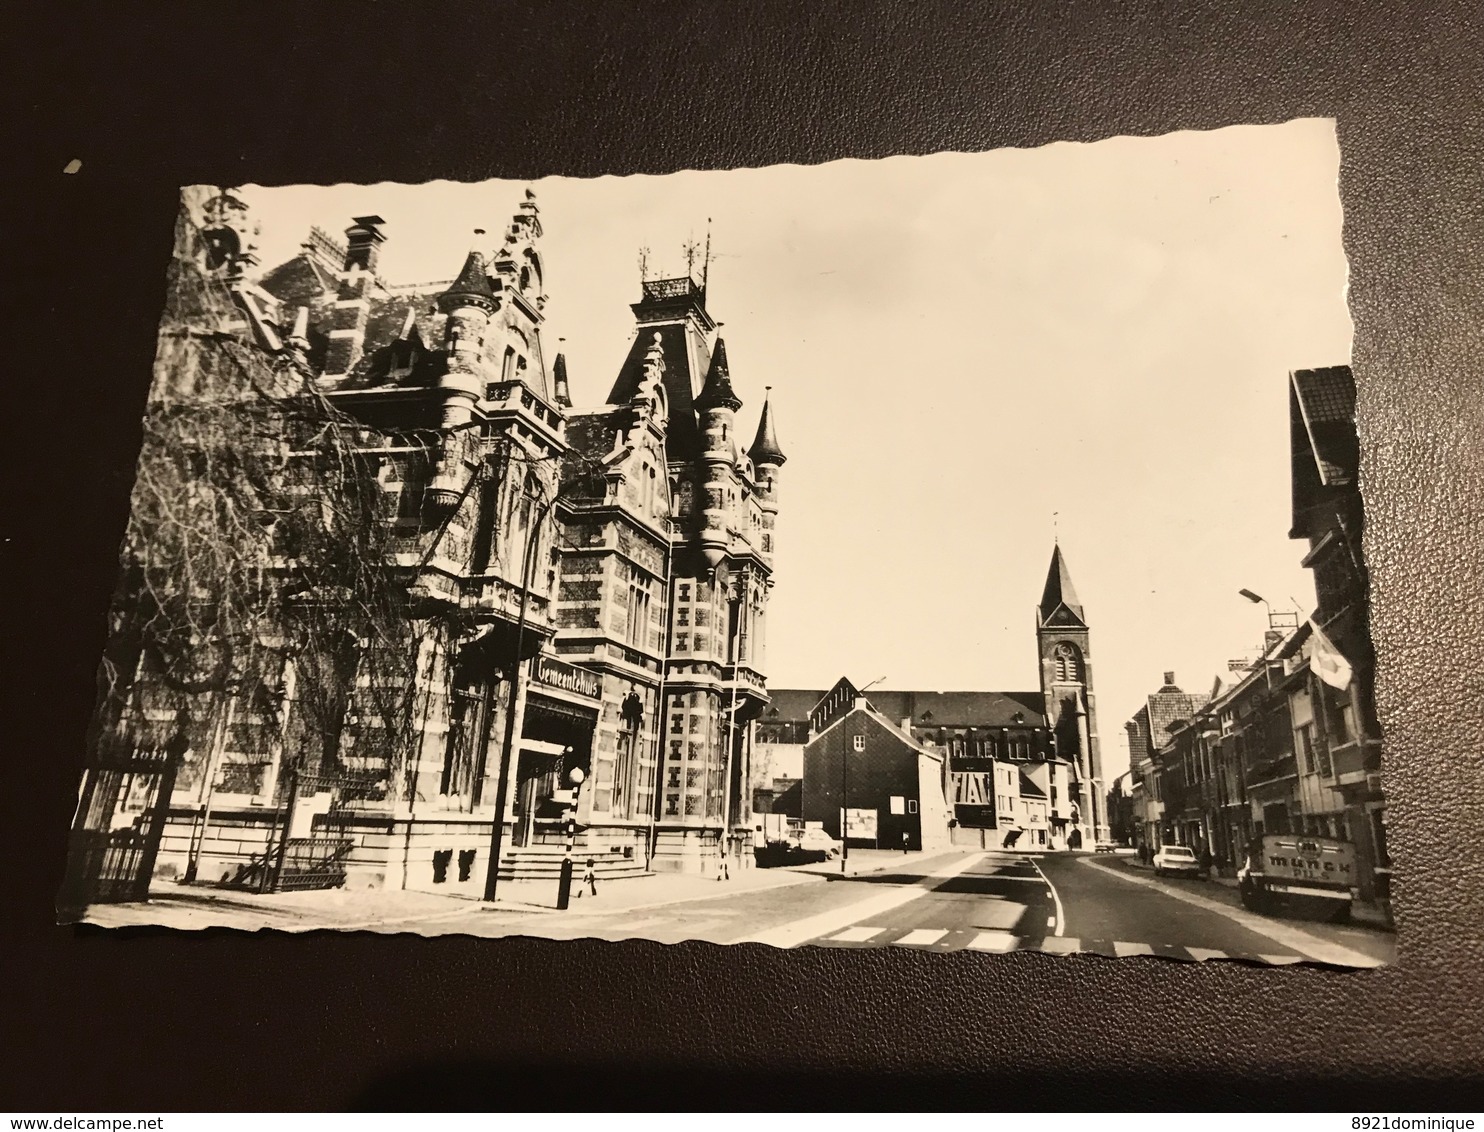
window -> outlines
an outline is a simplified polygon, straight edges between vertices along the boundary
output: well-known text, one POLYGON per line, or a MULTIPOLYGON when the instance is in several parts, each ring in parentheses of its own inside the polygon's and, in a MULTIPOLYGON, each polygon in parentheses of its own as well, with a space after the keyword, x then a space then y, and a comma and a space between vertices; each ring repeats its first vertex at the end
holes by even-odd
POLYGON ((856 752, 863 752, 865 749, 865 736, 857 734, 853 738, 853 750, 856 752))
POLYGON ((634 570, 630 575, 625 639, 628 644, 642 648, 648 648, 648 633, 650 622, 650 598, 649 580, 634 570))
POLYGON ((1077 647, 1065 641, 1055 646, 1053 653, 1054 679, 1058 682, 1082 682, 1083 674, 1081 655, 1077 647))
POLYGON ((666 807, 665 812, 667 816, 679 816, 679 795, 675 793, 670 793, 666 795, 666 807))
POLYGON ((1317 769, 1313 739, 1313 725, 1306 723, 1295 729, 1296 744, 1301 760, 1301 764, 1305 773, 1315 773, 1317 769))
POLYGON ((616 761, 610 812, 618 816, 627 816, 627 807, 629 799, 629 792, 633 771, 633 758, 637 735, 637 728, 630 726, 624 726, 617 735, 616 761))
POLYGON ((918 803, 916 799, 908 799, 906 805, 908 815, 909 814, 916 814, 918 811, 918 803))

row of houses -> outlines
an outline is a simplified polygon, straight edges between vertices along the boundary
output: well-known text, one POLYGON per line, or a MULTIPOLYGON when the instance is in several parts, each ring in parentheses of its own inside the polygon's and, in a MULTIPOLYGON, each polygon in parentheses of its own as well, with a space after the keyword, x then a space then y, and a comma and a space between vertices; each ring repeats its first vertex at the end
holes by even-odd
POLYGON ((1349 366, 1293 371, 1289 384, 1292 449, 1292 537, 1308 543, 1303 565, 1314 572, 1316 607, 1308 618, 1272 612, 1261 655, 1192 693, 1179 688, 1171 671, 1126 725, 1130 755, 1129 788, 1117 792, 1127 825, 1121 831, 1134 843, 1151 849, 1175 842, 1209 853, 1219 867, 1236 868, 1251 837, 1266 833, 1298 833, 1343 839, 1355 843, 1361 896, 1370 900, 1389 896, 1390 863, 1386 843, 1386 803, 1381 780, 1381 742, 1373 695, 1374 657, 1368 631, 1366 570, 1361 547, 1362 520, 1353 380, 1349 366))

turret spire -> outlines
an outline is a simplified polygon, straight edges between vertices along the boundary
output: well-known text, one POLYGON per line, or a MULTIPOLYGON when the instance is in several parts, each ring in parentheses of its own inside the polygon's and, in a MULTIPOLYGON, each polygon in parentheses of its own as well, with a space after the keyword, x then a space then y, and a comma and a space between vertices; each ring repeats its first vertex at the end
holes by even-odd
POLYGON ((557 353, 553 365, 554 398, 561 407, 571 407, 573 403, 570 394, 565 357, 563 353, 557 353))
POLYGON ((702 389, 695 402, 696 409, 703 411, 713 408, 725 408, 735 411, 741 407, 742 403, 735 393, 730 382, 729 370, 724 340, 718 337, 712 356, 709 369, 702 389))
POLYGON ((471 304, 493 308, 495 304, 495 297, 488 276, 483 255, 476 249, 470 251, 457 278, 438 299, 439 306, 446 311, 471 304))
POLYGON ((748 454, 755 465, 772 464, 780 466, 786 462, 786 457, 781 450, 777 438, 771 406, 770 397, 765 396, 756 436, 748 454))

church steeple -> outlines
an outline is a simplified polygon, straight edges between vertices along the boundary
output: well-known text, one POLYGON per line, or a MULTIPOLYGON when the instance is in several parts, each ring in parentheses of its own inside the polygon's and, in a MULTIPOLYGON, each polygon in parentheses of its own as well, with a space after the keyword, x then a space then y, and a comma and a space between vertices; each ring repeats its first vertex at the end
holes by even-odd
POLYGON ((1084 612, 1058 543, 1054 548, 1042 597, 1038 608, 1040 620, 1043 625, 1050 624, 1055 619, 1057 624, 1074 625, 1085 625, 1084 612))

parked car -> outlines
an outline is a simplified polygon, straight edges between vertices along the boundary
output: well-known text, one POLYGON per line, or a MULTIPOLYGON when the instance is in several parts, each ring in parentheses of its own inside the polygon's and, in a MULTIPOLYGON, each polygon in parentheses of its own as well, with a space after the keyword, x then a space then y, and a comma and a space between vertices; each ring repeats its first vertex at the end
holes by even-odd
POLYGON ((1153 860, 1154 873, 1159 876, 1174 875, 1181 875, 1200 878, 1204 875, 1198 858, 1190 847, 1178 845, 1163 845, 1156 853, 1153 860))
POLYGON ((839 856, 842 844, 820 828, 806 828, 799 833, 796 843, 797 847, 805 852, 814 851, 824 851, 828 857, 839 856))
POLYGON ((1098 840, 1095 844, 1094 849, 1096 853, 1111 853, 1116 851, 1119 847, 1118 843, 1111 839, 1104 838, 1098 840))

